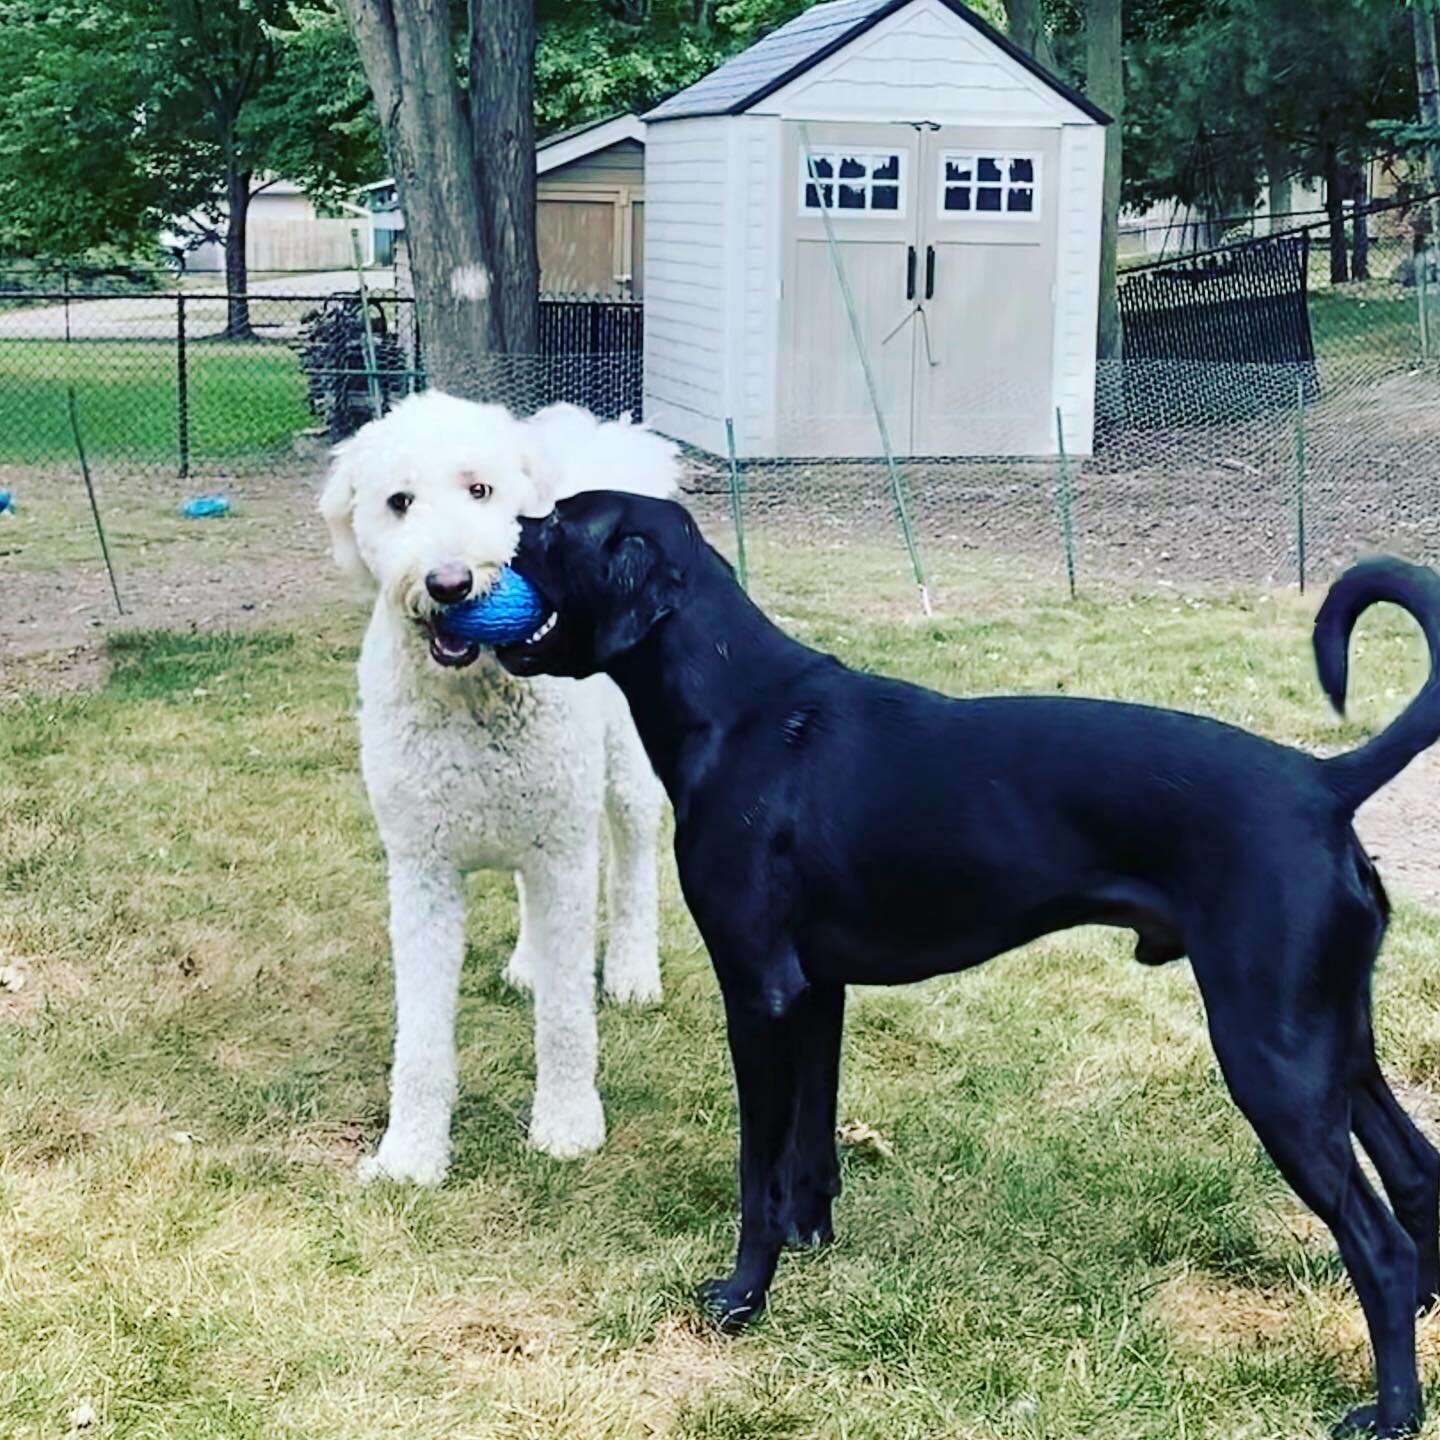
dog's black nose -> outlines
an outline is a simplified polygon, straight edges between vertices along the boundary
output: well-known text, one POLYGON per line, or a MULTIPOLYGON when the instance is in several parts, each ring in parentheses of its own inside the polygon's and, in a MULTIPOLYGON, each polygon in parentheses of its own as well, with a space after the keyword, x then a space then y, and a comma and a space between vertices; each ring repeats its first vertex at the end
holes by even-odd
POLYGON ((428 593, 437 603, 452 604, 466 599, 472 590, 473 576, 469 567, 458 564, 447 564, 436 568, 426 575, 425 582, 428 593))

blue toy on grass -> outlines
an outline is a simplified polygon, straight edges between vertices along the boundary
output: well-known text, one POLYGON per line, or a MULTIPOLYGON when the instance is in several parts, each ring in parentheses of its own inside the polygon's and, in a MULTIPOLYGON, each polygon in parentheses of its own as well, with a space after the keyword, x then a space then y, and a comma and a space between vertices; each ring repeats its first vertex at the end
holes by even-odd
POLYGON ((435 616, 435 626, 447 638, 493 646, 516 643, 529 639, 550 613, 537 591, 520 575, 507 566, 500 571, 494 584, 484 596, 442 608, 435 616))

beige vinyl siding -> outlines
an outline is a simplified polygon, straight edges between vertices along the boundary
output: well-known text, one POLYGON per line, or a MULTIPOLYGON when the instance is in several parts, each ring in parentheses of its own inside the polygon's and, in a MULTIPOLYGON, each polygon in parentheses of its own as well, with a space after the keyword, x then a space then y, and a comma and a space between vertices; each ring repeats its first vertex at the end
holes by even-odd
POLYGON ((645 228, 645 410, 647 421, 669 435, 716 450, 724 445, 723 408, 726 264, 727 132, 724 118, 676 121, 653 129, 647 134, 645 228))

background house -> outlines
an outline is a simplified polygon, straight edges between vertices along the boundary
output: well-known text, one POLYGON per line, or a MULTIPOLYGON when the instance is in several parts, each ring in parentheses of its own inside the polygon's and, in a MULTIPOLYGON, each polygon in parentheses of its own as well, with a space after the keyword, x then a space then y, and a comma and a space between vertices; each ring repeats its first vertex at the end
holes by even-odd
MULTIPOLYGON (((359 229, 363 260, 367 265, 377 263, 370 210, 357 204, 334 207, 349 212, 341 216, 324 216, 299 184, 278 178, 268 182, 252 196, 248 210, 246 232, 246 265, 251 272, 321 271, 352 268, 354 263, 352 231, 359 229)), ((187 272, 224 273, 225 266, 224 243, 208 240, 186 254, 185 267, 187 272)), ((162 244, 173 244, 176 236, 162 237, 162 244)), ((216 228, 224 229, 223 216, 216 228)))
POLYGON ((954 0, 830 0, 803 13, 648 114, 644 412, 656 429, 722 454, 731 420, 740 456, 875 456, 882 448, 830 241, 843 268, 894 450, 912 456, 1054 454, 1058 407, 1071 453, 1087 453, 1092 443, 1104 127, 1109 117, 954 0))

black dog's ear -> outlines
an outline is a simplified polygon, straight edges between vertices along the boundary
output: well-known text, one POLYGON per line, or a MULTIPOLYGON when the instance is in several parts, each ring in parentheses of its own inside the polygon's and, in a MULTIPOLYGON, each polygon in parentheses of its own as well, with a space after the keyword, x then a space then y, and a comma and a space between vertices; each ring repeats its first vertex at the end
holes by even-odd
POLYGON ((636 645, 663 619, 672 612, 679 598, 681 573, 666 563, 654 545, 641 534, 624 535, 614 546, 606 572, 607 617, 596 626, 594 646, 596 665, 601 668, 636 645))

